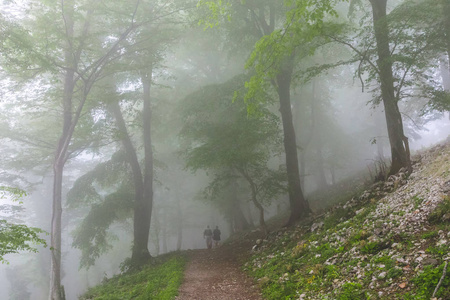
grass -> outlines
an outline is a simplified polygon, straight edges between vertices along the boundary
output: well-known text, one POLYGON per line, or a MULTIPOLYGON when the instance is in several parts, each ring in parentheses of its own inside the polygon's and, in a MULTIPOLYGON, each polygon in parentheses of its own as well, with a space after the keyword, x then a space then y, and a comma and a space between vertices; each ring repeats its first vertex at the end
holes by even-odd
MULTIPOLYGON (((450 245, 440 241, 450 229, 448 218, 450 211, 450 200, 448 196, 444 196, 443 200, 428 218, 431 226, 424 227, 416 235, 409 232, 395 232, 391 230, 397 226, 408 211, 390 211, 388 206, 385 215, 381 215, 382 210, 378 210, 378 215, 373 215, 377 209, 378 203, 375 199, 363 199, 356 202, 352 200, 351 205, 339 205, 307 224, 299 224, 296 228, 280 230, 268 238, 269 242, 246 263, 245 269, 249 275, 257 279, 265 299, 327 299, 352 300, 366 299, 389 300, 429 299, 443 272, 444 260, 450 252, 450 245), (419 257, 418 250, 425 250, 425 255, 434 259, 439 266, 424 266, 418 264, 414 257, 419 257), (323 226, 318 230, 310 232, 311 224, 323 222, 323 226), (384 229, 385 222, 389 224, 387 231, 374 234, 374 228, 384 229), (409 258, 408 262, 401 262, 405 257, 409 258)), ((442 299, 450 299, 450 277, 448 273, 437 294, 442 299)), ((409 198, 414 210, 423 207, 425 199, 420 194, 409 198)), ((351 190, 339 196, 339 203, 344 203, 354 197, 351 190)))
POLYGON ((183 275, 186 259, 178 253, 174 255, 165 256, 155 264, 146 266, 141 270, 117 275, 112 278, 107 280, 102 284, 88 290, 84 295, 80 297, 80 300, 89 300, 93 299, 100 300, 126 300, 130 299, 139 300, 145 300, 149 299, 156 300, 167 300, 174 299, 178 293, 178 289, 181 284, 183 279, 183 275))

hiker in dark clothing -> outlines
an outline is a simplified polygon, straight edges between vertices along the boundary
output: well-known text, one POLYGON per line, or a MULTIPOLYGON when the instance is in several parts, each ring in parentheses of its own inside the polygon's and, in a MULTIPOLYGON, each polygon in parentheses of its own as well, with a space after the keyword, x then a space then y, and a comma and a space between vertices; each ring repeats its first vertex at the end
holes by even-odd
POLYGON ((219 244, 221 232, 218 227, 217 225, 213 232, 213 238, 212 238, 214 242, 214 246, 217 247, 219 244))
POLYGON ((208 249, 211 249, 212 247, 212 236, 213 234, 210 228, 209 227, 208 225, 204 232, 203 237, 204 235, 204 239, 206 239, 206 244, 208 249))

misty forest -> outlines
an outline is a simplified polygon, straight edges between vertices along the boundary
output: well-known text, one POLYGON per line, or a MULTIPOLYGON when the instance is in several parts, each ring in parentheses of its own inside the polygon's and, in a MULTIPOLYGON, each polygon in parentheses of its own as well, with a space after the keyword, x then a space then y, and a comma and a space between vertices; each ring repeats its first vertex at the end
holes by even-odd
POLYGON ((29 0, 1 0, 0 11, 0 300, 126 299, 450 299, 450 167, 450 0, 29 0))

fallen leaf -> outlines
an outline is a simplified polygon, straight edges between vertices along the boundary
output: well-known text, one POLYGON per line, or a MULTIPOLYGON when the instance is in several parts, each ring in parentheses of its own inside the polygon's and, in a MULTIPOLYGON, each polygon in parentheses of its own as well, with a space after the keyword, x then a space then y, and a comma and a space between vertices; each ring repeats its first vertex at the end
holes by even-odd
POLYGON ((399 284, 399 287, 403 289, 406 287, 407 283, 406 282, 402 282, 404 283, 399 284))

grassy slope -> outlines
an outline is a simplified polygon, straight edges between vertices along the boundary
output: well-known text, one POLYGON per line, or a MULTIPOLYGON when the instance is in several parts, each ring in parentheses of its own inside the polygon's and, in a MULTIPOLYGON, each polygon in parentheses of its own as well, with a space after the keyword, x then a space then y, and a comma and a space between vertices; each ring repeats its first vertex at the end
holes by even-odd
MULTIPOLYGON (((450 216, 450 198, 439 191, 443 184, 450 181, 450 145, 436 150, 428 151, 415 166, 415 172, 408 178, 406 184, 397 186, 396 181, 387 184, 389 191, 363 191, 361 184, 353 180, 343 184, 335 191, 314 195, 317 200, 316 209, 324 208, 324 201, 346 203, 336 206, 323 216, 288 229, 280 229, 271 233, 245 265, 247 272, 258 280, 266 299, 337 299, 341 300, 362 299, 429 299, 442 275, 445 261, 450 261, 450 219, 443 222, 444 216, 450 216), (311 232, 313 223, 320 228, 311 232)), ((146 267, 142 271, 118 275, 98 286, 92 288, 79 299, 174 299, 182 280, 186 257, 176 252, 159 258, 157 264, 146 267)), ((260 236, 256 231, 235 235, 228 241, 239 253, 250 247, 248 243, 260 236)), ((443 299, 450 299, 450 266, 437 296, 443 299)), ((282 223, 278 217, 278 227, 282 223)))
MULTIPOLYGON (((445 263, 450 261, 450 199, 446 186, 450 184, 450 144, 427 151, 416 159, 415 170, 409 178, 393 178, 382 187, 378 185, 343 204, 339 205, 322 217, 308 223, 300 224, 295 228, 278 230, 270 235, 262 244, 245 266, 249 274, 257 279, 266 299, 430 299, 443 273, 445 263)), ((436 295, 439 299, 450 299, 450 267, 436 295)))
POLYGON ((178 289, 182 282, 185 263, 186 260, 184 256, 176 253, 159 257, 156 263, 145 267, 141 270, 117 275, 101 284, 88 290, 80 299, 113 300, 137 299, 144 300, 148 299, 157 300, 166 300, 173 299, 178 293, 178 289))

